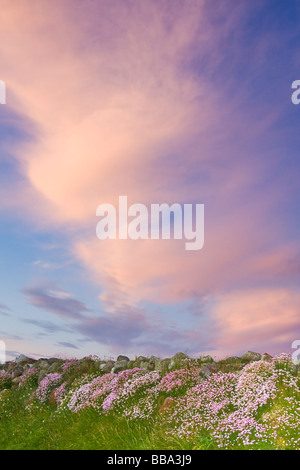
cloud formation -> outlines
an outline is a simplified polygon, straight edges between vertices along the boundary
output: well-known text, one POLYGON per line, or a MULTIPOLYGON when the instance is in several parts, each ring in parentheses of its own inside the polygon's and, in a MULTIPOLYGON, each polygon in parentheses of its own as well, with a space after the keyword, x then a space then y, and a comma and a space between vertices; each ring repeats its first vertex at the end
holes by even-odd
POLYGON ((289 351, 292 343, 297 337, 300 309, 300 292, 282 288, 261 288, 259 289, 250 289, 238 292, 226 293, 218 298, 214 310, 214 317, 217 325, 218 337, 217 342, 220 348, 227 352, 231 351, 233 343, 240 352, 246 349, 260 349, 263 344, 264 348, 272 353, 278 352, 278 347, 283 351, 289 351))
MULTIPOLYGON (((218 307, 211 309, 211 319, 205 326, 209 328, 210 339, 203 336, 200 343, 193 330, 171 332, 178 345, 189 341, 193 348, 228 348, 255 337, 267 343, 274 297, 281 307, 276 310, 276 326, 269 344, 283 344, 279 325, 286 324, 286 341, 296 324, 294 311, 299 271, 299 248, 296 234, 286 234, 285 216, 278 217, 278 209, 287 186, 291 200, 298 185, 297 174, 287 170, 282 172, 276 123, 283 109, 252 97, 261 90, 260 76, 264 67, 266 79, 271 70, 270 53, 280 46, 273 33, 256 36, 250 46, 247 41, 247 24, 250 16, 259 14, 259 1, 245 6, 229 0, 211 8, 203 0, 123 2, 93 1, 86 4, 69 0, 52 3, 42 0, 35 4, 27 0, 15 2, 2 0, 5 21, 0 19, 0 41, 6 45, 0 52, 0 60, 8 87, 8 107, 11 113, 10 118, 19 130, 26 130, 31 138, 20 140, 13 150, 19 178, 11 191, 11 184, 1 188, 0 205, 28 218, 37 230, 62 231, 69 241, 65 249, 86 271, 88 280, 99 288, 99 314, 92 314, 86 303, 54 286, 41 284, 22 290, 31 305, 65 320, 74 320, 78 332, 94 341, 110 346, 136 347, 140 343, 160 346, 167 343, 160 334, 154 338, 158 319, 151 319, 142 302, 154 302, 166 306, 211 295, 218 307), (96 208, 101 203, 117 204, 119 195, 127 195, 130 203, 205 203, 205 243, 202 251, 191 253, 184 251, 181 241, 147 240, 108 240, 101 243, 96 236, 96 208), (262 323, 258 310, 269 320, 262 323), (250 87, 255 80, 260 81, 256 89, 250 87), (217 332, 210 329, 215 320, 217 332)), ((158 321, 165 335, 169 338, 168 319, 158 321)), ((54 332, 50 323, 38 321, 41 327, 54 332)), ((55 261, 40 265, 45 267, 56 266, 55 261)), ((187 325, 192 320, 186 312, 187 325)))
POLYGON ((0 303, 0 315, 7 316, 9 316, 11 311, 11 309, 7 306, 4 304, 0 303))
POLYGON ((67 342, 59 342, 58 345, 66 348, 76 349, 80 349, 77 346, 71 343, 67 342))
POLYGON ((86 305, 82 302, 72 297, 69 293, 54 287, 44 285, 42 286, 30 287, 23 289, 23 293, 28 297, 28 301, 34 306, 43 311, 44 310, 64 319, 74 319, 74 320, 83 318, 84 314, 89 311, 86 305))

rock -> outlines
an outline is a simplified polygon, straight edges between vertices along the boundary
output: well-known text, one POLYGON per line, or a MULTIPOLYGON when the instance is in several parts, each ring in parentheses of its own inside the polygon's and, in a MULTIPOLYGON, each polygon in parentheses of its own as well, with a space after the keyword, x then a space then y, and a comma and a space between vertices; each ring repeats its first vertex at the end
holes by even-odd
POLYGON ((155 362, 159 360, 159 358, 155 356, 152 355, 149 359, 149 363, 155 365, 155 362))
POLYGON ((147 361, 143 361, 145 362, 141 362, 139 366, 142 370, 143 369, 147 371, 153 371, 154 369, 154 364, 151 364, 147 361))
POLYGON ((225 361, 227 364, 231 364, 237 362, 239 362, 241 359, 237 356, 229 356, 229 357, 225 359, 225 361))
POLYGON ((12 372, 12 377, 15 378, 19 377, 23 375, 24 369, 22 366, 17 366, 17 368, 16 366, 12 372))
POLYGON ((263 361, 272 362, 273 357, 269 354, 268 353, 264 353, 262 356, 262 358, 261 358, 263 361))
POLYGON ((200 369, 199 374, 200 379, 206 380, 210 375, 217 372, 217 366, 214 364, 208 364, 206 365, 200 369))
POLYGON ((247 351, 241 356, 241 360, 244 361, 250 362, 257 361, 261 360, 262 356, 259 353, 251 351, 247 351))
POLYGON ((141 365, 139 363, 133 360, 131 360, 127 362, 127 369, 130 369, 137 368, 141 365))
POLYGON ((224 372, 230 372, 237 373, 241 370, 242 370, 245 365, 245 362, 250 362, 248 361, 242 360, 240 357, 236 356, 230 356, 225 359, 223 359, 217 362, 217 366, 219 371, 224 372))
POLYGON ((8 372, 12 372, 17 366, 17 363, 14 361, 13 361, 9 363, 7 369, 8 372))
POLYGON ((48 369, 50 364, 48 359, 42 358, 38 360, 35 365, 37 367, 40 369, 48 369))
POLYGON ((18 376, 12 379, 12 381, 13 385, 17 386, 17 384, 18 386, 21 380, 21 376, 18 376))
POLYGON ((40 369, 44 369, 45 370, 50 368, 53 364, 57 364, 61 365, 63 361, 60 359, 56 358, 52 357, 54 358, 41 358, 36 361, 34 365, 40 369))
POLYGON ((54 358, 50 358, 47 360, 49 365, 51 365, 55 363, 60 363, 61 361, 61 359, 53 357, 54 358))
POLYGON ((171 358, 175 361, 180 361, 186 359, 190 359, 188 358, 190 357, 185 354, 181 352, 178 352, 171 358))
POLYGON ((113 360, 108 360, 103 366, 103 368, 101 363, 101 369, 103 372, 104 373, 109 373, 111 372, 113 367, 114 367, 115 363, 113 360))
POLYGON ((149 359, 144 356, 139 356, 133 361, 129 361, 127 367, 128 369, 133 368, 141 368, 145 370, 152 370, 154 369, 154 365, 150 364, 149 359))
POLYGON ((199 362, 204 363, 210 363, 214 362, 213 358, 209 355, 203 355, 205 356, 200 356, 198 359, 199 362))
POLYGON ((126 360, 117 360, 114 365, 111 371, 113 373, 117 373, 126 370, 127 368, 128 361, 126 360))
POLYGON ((135 361, 135 362, 139 363, 148 361, 148 360, 147 358, 143 356, 139 356, 135 361))
POLYGON ((170 358, 167 358, 163 359, 159 359, 156 361, 155 362, 155 370, 161 371, 162 372, 166 372, 168 369, 169 364, 171 360, 170 358))
POLYGON ((16 358, 15 357, 15 361, 17 364, 30 362, 32 360, 26 356, 22 354, 16 358))
POLYGON ((126 356, 122 355, 119 355, 117 358, 117 362, 122 361, 130 362, 129 361, 130 359, 126 356))
POLYGON ((181 352, 177 352, 170 360, 169 364, 168 365, 168 370, 172 370, 181 369, 186 361, 191 359, 189 357, 189 356, 181 352))

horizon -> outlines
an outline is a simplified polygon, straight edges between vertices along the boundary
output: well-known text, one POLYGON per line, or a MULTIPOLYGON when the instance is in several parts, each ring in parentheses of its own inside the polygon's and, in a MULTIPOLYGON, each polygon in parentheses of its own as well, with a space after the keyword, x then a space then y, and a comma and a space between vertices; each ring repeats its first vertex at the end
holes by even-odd
MULTIPOLYGON (((162 356, 158 356, 152 355, 153 356, 134 355, 128 356, 121 354, 113 356, 108 356, 88 355, 83 357, 62 355, 51 356, 43 355, 37 358, 31 357, 21 354, 15 357, 8 361, 2 362, 0 360, 0 366, 10 362, 14 362, 22 356, 26 358, 24 361, 27 359, 35 361, 34 364, 40 360, 45 360, 56 359, 67 362, 75 360, 78 361, 89 359, 96 361, 102 361, 103 363, 109 361, 117 362, 119 357, 128 358, 129 362, 134 362, 143 357, 148 361, 152 356, 160 360, 170 359, 174 358, 178 354, 182 354, 182 352, 178 351, 172 356, 166 357, 162 356)), ((274 356, 269 355, 267 352, 262 353, 255 351, 248 351, 250 350, 242 352, 244 353, 239 356, 227 356, 219 357, 207 355, 192 356, 186 355, 186 358, 192 360, 196 360, 209 357, 212 359, 213 363, 233 358, 241 359, 243 355, 252 354, 255 356, 260 354, 261 359, 254 358, 248 361, 252 362, 256 362, 260 360, 265 360, 263 356, 269 356, 273 358, 283 355, 287 353, 280 353, 274 356)), ((297 355, 289 355, 295 364, 299 364, 299 360, 297 355)), ((209 359, 208 361, 203 361, 203 363, 211 363, 209 359)), ((299 350, 295 351, 299 353, 299 350)))
MULTIPOLYGON (((216 1, 213 5, 207 0, 118 0, 114 2, 104 0, 18 1, 0 0, 0 273, 0 341, 5 343, 7 361, 23 354, 29 357, 146 355, 170 357, 180 350, 192 357, 203 355, 218 357, 239 356, 249 350, 273 355, 295 352, 293 344, 300 343, 300 190, 300 108, 298 99, 300 79, 300 2, 279 0, 216 1), (128 205, 151 207, 158 204, 204 206, 204 245, 199 249, 185 249, 186 237, 142 237, 146 216, 140 212, 138 233, 136 220, 133 239, 127 236, 101 240, 97 236, 97 209, 102 203, 118 207, 120 194, 127 197, 128 205)), ((175 214, 168 227, 175 230, 175 214)))

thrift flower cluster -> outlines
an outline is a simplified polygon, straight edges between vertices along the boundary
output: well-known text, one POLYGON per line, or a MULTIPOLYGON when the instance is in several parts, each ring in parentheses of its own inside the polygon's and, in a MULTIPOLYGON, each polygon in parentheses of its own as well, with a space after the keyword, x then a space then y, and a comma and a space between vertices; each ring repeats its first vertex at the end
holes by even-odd
POLYGON ((59 406, 62 402, 64 398, 67 391, 67 383, 65 382, 57 388, 54 389, 54 398, 56 402, 57 405, 59 406))
POLYGON ((34 393, 34 397, 38 399, 41 403, 45 403, 49 398, 52 390, 59 385, 62 379, 62 375, 57 373, 53 373, 45 376, 41 381, 37 389, 34 393))
POLYGON ((36 368, 30 368, 32 369, 28 369, 20 378, 19 387, 22 388, 34 386, 38 384, 38 380, 39 370, 36 368))
POLYGON ((234 444, 242 447, 261 448, 262 443, 280 447, 285 447, 293 443, 293 448, 300 448, 300 407, 299 377, 292 376, 292 361, 285 356, 280 355, 271 362, 260 361, 246 365, 240 374, 224 373, 214 374, 204 382, 191 389, 178 403, 178 407, 169 417, 169 422, 172 426, 172 431, 183 437, 191 436, 192 440, 202 430, 208 431, 218 443, 220 448, 230 448, 234 444))
POLYGON ((90 382, 84 384, 80 387, 72 394, 70 399, 67 404, 68 408, 73 411, 76 412, 88 406, 92 406, 100 411, 106 412, 113 409, 116 401, 117 401, 124 390, 137 378, 145 374, 144 370, 137 368, 126 370, 117 374, 110 373, 96 378, 90 382))
POLYGON ((106 402, 102 403, 105 410, 113 410, 126 417, 129 419, 146 419, 153 415, 160 392, 159 388, 161 379, 161 374, 158 370, 153 372, 138 374, 130 380, 125 383, 123 389, 113 391, 113 399, 107 398, 106 402))
POLYGON ((263 360, 250 363, 237 372, 215 372, 203 381, 199 375, 200 367, 191 363, 182 369, 170 372, 163 377, 160 371, 147 372, 143 369, 135 368, 116 373, 86 375, 71 381, 63 376, 72 364, 68 364, 64 369, 62 374, 49 374, 40 383, 34 395, 41 403, 46 403, 52 391, 59 411, 67 410, 78 413, 90 406, 101 414, 117 413, 128 419, 156 419, 158 415, 162 418, 167 433, 184 438, 196 443, 199 435, 207 435, 221 448, 229 449, 233 447, 260 449, 269 444, 280 449, 285 448, 300 449, 300 378, 290 357, 286 355, 279 355, 269 362, 263 360), (171 406, 162 407, 165 399, 170 400, 171 406))
POLYGON ((179 394, 185 393, 188 389, 197 384, 199 380, 199 369, 196 367, 190 366, 184 369, 176 370, 167 374, 166 376, 162 378, 159 388, 161 392, 164 392, 173 396, 179 394))
POLYGON ((62 368, 63 372, 65 372, 69 369, 79 364, 79 361, 76 359, 70 359, 68 360, 63 364, 62 368))

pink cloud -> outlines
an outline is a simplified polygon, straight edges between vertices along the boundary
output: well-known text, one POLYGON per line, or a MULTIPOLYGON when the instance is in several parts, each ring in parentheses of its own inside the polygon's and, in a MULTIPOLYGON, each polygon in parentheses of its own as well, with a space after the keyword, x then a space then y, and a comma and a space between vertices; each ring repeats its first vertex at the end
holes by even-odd
MULTIPOLYGON (((270 325, 274 297, 281 306, 288 301, 289 292, 275 289, 232 296, 218 297, 220 293, 238 286, 258 283, 282 281, 282 276, 295 274, 296 267, 290 261, 296 253, 295 246, 283 244, 280 235, 280 222, 270 216, 280 198, 280 190, 256 195, 252 186, 264 165, 263 155, 254 156, 256 144, 277 116, 272 113, 259 122, 252 121, 202 73, 196 76, 183 70, 182 63, 197 40, 197 48, 206 50, 208 39, 213 52, 210 67, 222 59, 214 48, 214 30, 206 23, 204 2, 187 2, 182 16, 180 9, 165 10, 152 2, 140 2, 134 9, 118 2, 118 10, 100 1, 98 15, 67 0, 54 4, 41 0, 38 5, 26 0, 19 0, 17 7, 13 2, 3 1, 5 19, 0 26, 0 41, 6 45, 0 56, 1 65, 8 87, 8 106, 31 121, 37 139, 20 145, 14 153, 26 182, 14 187, 13 202, 5 203, 6 207, 19 207, 39 225, 70 232, 70 251, 84 266, 101 289, 100 298, 112 311, 126 302, 133 305, 145 299, 169 303, 212 293, 221 301, 214 315, 228 337, 249 339, 261 328, 264 332, 270 325), (144 241, 99 241, 95 235, 97 205, 104 202, 116 204, 120 194, 127 194, 132 202, 197 202, 206 204, 205 247, 200 252, 186 253, 182 242, 144 241), (265 324, 255 311, 257 304, 266 312, 265 324), (249 328, 244 331, 244 321, 249 318, 249 328)), ((295 319, 294 307, 295 295, 291 293, 291 307, 286 310, 288 326, 293 327, 295 319)), ((276 338, 280 341, 281 316, 277 307, 276 338)), ((11 194, 11 187, 1 189, 1 196, 11 194)), ((222 346, 230 347, 224 339, 222 346)))
POLYGON ((217 331, 219 331, 218 338, 216 342, 219 349, 227 353, 232 351, 233 347, 242 352, 246 349, 250 349, 277 354, 284 351, 291 353, 291 344, 297 337, 299 318, 300 292, 282 288, 261 288, 259 289, 250 289, 232 292, 218 296, 215 301, 212 318, 214 319, 217 331))
MULTIPOLYGON (((40 202, 33 209, 38 214, 46 212, 43 203, 48 203, 47 214, 51 222, 74 221, 82 223, 91 217, 99 200, 113 200, 119 192, 131 192, 132 197, 140 197, 151 191, 151 174, 159 163, 160 153, 172 143, 173 147, 187 133, 195 117, 196 110, 194 99, 202 96, 203 117, 197 116, 197 125, 205 128, 212 119, 207 84, 196 84, 191 78, 178 75, 178 62, 187 45, 194 39, 200 16, 195 16, 196 6, 187 8, 183 17, 174 11, 177 23, 169 30, 165 16, 149 2, 135 11, 119 5, 117 19, 118 37, 111 30, 107 18, 98 17, 95 30, 91 33, 83 16, 80 29, 71 21, 65 21, 71 4, 68 0, 50 7, 48 2, 41 1, 38 8, 33 8, 31 2, 23 1, 17 8, 9 2, 5 2, 6 17, 0 35, 6 46, 0 59, 11 96, 9 106, 19 113, 26 115, 36 127, 37 141, 20 147, 17 154, 22 173, 27 177, 30 190, 36 192, 40 202), (103 36, 97 47, 82 51, 83 44, 89 43, 90 34, 99 34, 103 36), (144 28, 143 21, 153 19, 151 28, 144 28), (154 55, 153 47, 160 48, 154 55)), ((86 9, 79 7, 72 14, 79 17, 86 9)), ((108 13, 113 21, 116 11, 108 9, 108 13)), ((199 2, 196 9, 201 10, 199 2)))

